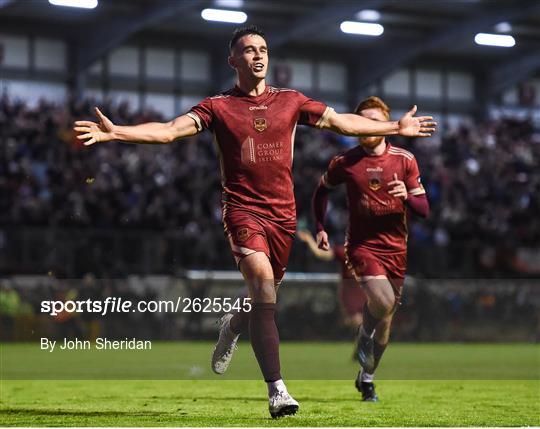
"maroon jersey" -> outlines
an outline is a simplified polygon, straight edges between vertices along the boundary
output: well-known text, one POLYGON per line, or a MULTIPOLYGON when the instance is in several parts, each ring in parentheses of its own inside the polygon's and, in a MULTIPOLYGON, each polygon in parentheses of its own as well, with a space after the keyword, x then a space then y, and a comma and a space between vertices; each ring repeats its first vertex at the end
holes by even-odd
POLYGON ((378 156, 367 154, 362 147, 358 146, 335 158, 331 161, 327 171, 323 177, 324 186, 333 187, 345 182, 347 190, 349 209, 348 244, 352 246, 359 245, 376 252, 406 252, 407 233, 406 208, 402 200, 389 194, 390 188, 388 184, 396 173, 398 179, 404 182, 410 195, 419 195, 425 193, 421 184, 418 166, 414 156, 406 150, 387 144, 384 153, 378 156))
POLYGON ((312 126, 320 126, 325 116, 330 109, 323 103, 315 101, 294 90, 276 88, 267 85, 263 94, 256 96, 249 96, 236 87, 223 94, 207 98, 192 108, 188 114, 195 122, 198 130, 209 129, 214 133, 219 151, 222 177, 223 199, 223 207, 238 207, 255 212, 273 220, 286 220, 296 217, 292 170, 294 138, 297 123, 312 126))

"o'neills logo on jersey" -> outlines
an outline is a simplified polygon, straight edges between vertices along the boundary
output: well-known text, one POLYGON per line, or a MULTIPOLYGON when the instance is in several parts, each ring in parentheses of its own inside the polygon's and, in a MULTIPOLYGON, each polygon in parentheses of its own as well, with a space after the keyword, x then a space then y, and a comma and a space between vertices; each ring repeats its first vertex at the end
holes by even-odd
POLYGON ((259 106, 253 106, 249 107, 250 112, 251 111, 258 110, 267 110, 268 108, 267 106, 263 105, 259 106))
POLYGON ((371 168, 369 167, 365 169, 367 170, 365 171, 370 172, 382 172, 383 170, 383 168, 381 167, 371 168))
POLYGON ((262 132, 266 130, 267 128, 267 123, 265 118, 255 118, 253 122, 255 130, 259 132, 262 132))

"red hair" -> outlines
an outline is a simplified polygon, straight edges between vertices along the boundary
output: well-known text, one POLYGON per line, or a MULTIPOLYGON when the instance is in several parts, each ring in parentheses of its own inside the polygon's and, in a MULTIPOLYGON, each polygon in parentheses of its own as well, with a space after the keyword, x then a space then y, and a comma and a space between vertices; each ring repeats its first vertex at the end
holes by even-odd
POLYGON ((359 115, 362 110, 370 109, 374 108, 382 110, 388 121, 390 117, 390 108, 378 97, 374 96, 370 96, 359 103, 354 113, 359 115))

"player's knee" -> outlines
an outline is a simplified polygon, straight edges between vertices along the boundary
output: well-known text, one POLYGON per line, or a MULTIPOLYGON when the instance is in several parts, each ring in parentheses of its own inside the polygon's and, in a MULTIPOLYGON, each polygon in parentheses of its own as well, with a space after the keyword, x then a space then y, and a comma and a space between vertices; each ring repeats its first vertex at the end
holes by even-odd
POLYGON ((276 303, 276 293, 273 280, 264 279, 264 280, 257 281, 252 282, 252 296, 253 302, 266 303, 276 303))
POLYGON ((370 305, 369 304, 370 309, 374 310, 376 314, 373 315, 379 319, 383 319, 387 317, 392 314, 393 308, 393 303, 383 295, 380 295, 373 299, 372 298, 370 305))
POLYGON ((243 258, 240 263, 240 269, 247 281, 251 282, 263 280, 267 281, 272 280, 273 284, 273 273, 271 265, 267 255, 262 252, 256 252, 243 258))
POLYGON ((378 297, 378 301, 381 308, 381 312, 385 315, 382 317, 388 317, 393 313, 395 306, 395 296, 392 290, 388 288, 381 288, 378 297))
POLYGON ((376 311, 379 318, 383 318, 391 314, 393 310, 394 306, 394 296, 389 294, 385 292, 385 290, 379 287, 368 287, 367 292, 368 300, 370 308, 376 311))
POLYGON ((381 306, 382 307, 382 311, 384 314, 384 318, 385 318, 389 317, 392 313, 394 308, 394 301, 393 297, 391 298, 385 298, 381 306))

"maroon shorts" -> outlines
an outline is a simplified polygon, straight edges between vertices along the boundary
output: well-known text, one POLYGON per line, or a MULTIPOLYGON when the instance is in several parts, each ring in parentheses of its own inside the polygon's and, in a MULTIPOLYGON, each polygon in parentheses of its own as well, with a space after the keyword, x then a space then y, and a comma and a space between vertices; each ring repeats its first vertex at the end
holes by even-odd
POLYGON ((279 283, 282 279, 285 272, 295 235, 296 225, 296 219, 278 222, 270 220, 252 212, 237 208, 225 207, 223 214, 224 229, 229 241, 232 252, 237 264, 245 257, 256 252, 264 252, 269 259, 272 267, 275 282, 279 283))
POLYGON ((353 271, 355 276, 360 282, 364 277, 381 276, 385 276, 390 283, 394 291, 396 298, 396 302, 400 301, 406 270, 406 252, 392 253, 380 253, 358 246, 346 246, 347 263, 353 271))
POLYGON ((339 292, 339 297, 344 310, 348 316, 352 316, 357 313, 362 313, 364 305, 367 299, 366 295, 363 289, 359 283, 354 279, 342 279, 339 292))

